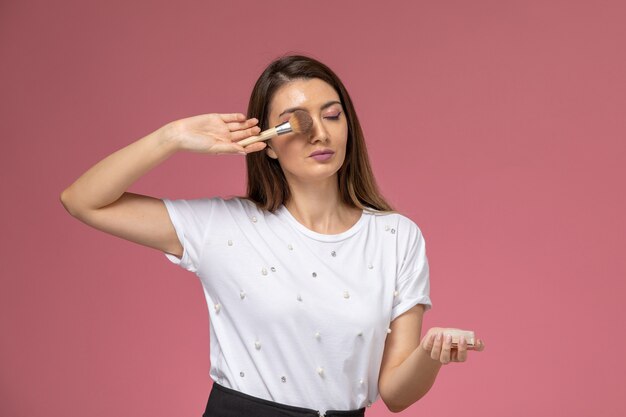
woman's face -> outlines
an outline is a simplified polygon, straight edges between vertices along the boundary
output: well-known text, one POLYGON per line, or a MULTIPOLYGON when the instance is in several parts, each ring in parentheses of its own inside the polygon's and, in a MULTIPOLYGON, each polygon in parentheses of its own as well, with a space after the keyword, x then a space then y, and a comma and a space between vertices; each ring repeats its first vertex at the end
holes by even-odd
POLYGON ((274 95, 270 103, 268 121, 270 128, 288 120, 296 109, 305 110, 313 120, 313 125, 309 133, 296 133, 292 132, 275 137, 267 141, 266 151, 268 156, 278 160, 288 181, 311 182, 317 182, 331 179, 341 167, 344 161, 348 134, 347 120, 338 94, 331 85, 317 78, 294 80, 280 87, 274 95), (334 152, 328 159, 322 160, 316 159, 310 156, 312 152, 323 149, 329 149, 334 152))

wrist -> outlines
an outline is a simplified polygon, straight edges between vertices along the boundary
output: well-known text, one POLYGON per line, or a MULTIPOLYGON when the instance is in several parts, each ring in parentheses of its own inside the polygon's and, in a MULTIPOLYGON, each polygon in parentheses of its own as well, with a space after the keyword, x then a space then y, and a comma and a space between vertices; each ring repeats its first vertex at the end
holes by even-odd
POLYGON ((167 153, 171 154, 175 153, 180 150, 180 142, 177 133, 176 126, 172 123, 168 123, 155 131, 151 134, 158 145, 166 149, 167 153))

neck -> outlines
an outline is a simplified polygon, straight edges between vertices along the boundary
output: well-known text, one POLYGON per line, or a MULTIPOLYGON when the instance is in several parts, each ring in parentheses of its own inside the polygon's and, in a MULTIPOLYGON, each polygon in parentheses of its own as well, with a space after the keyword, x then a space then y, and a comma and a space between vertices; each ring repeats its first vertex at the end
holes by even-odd
POLYGON ((284 205, 289 211, 301 224, 314 231, 325 234, 337 234, 347 230, 358 221, 362 210, 349 206, 341 201, 337 181, 337 176, 335 175, 320 183, 290 183, 291 198, 284 205))

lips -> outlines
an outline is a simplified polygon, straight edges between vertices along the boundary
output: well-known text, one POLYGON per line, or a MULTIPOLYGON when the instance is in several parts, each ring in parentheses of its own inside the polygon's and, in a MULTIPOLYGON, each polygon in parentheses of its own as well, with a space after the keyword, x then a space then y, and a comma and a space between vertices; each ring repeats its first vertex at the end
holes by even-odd
POLYGON ((323 150, 319 150, 315 151, 308 156, 312 156, 319 155, 327 154, 331 154, 335 153, 331 150, 329 149, 321 149, 323 150))

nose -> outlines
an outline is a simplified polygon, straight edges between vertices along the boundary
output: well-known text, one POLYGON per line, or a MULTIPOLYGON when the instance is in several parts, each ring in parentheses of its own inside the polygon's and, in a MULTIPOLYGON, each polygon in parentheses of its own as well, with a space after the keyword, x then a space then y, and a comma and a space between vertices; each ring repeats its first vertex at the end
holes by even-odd
POLYGON ((324 142, 328 140, 328 133, 321 119, 317 117, 312 116, 313 124, 309 133, 311 143, 312 142, 320 141, 324 142))

